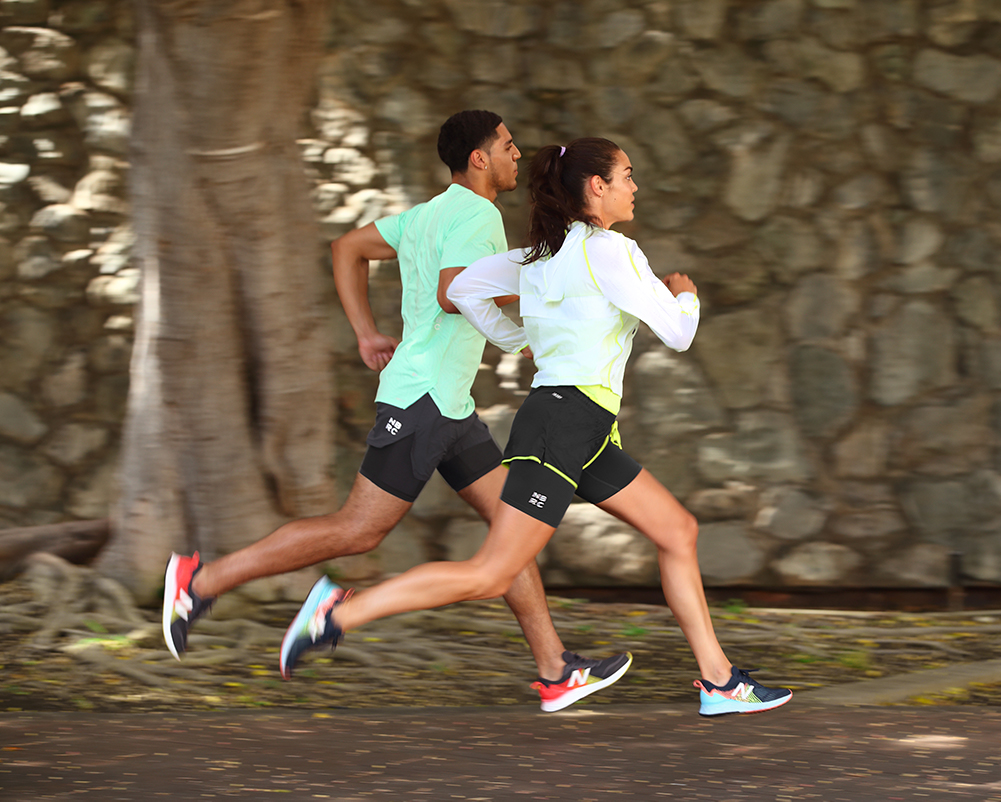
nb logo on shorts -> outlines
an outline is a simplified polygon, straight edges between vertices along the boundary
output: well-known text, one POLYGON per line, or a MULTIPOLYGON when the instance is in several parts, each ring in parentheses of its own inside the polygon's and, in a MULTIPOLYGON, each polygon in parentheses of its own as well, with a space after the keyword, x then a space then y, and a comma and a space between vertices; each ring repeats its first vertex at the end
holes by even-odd
POLYGON ((547 497, 546 495, 541 494, 537 492, 534 492, 529 500, 529 503, 540 508, 544 507, 547 497))
POLYGON ((554 398, 562 400, 563 396, 555 392, 553 392, 552 395, 554 398))
POLYGON ((396 435, 400 430, 402 426, 401 422, 391 417, 386 425, 386 429, 393 435, 396 435))

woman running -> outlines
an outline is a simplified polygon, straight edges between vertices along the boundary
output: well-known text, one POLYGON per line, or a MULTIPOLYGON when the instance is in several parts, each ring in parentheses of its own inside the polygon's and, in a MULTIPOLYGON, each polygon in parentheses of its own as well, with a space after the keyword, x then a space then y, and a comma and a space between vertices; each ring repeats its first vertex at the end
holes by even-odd
POLYGON ((529 347, 538 369, 530 393, 515 418, 503 460, 510 470, 487 537, 481 549, 468 561, 426 563, 353 596, 323 577, 317 582, 284 637, 279 664, 286 679, 302 651, 328 642, 336 645, 345 632, 387 615, 500 596, 550 539, 575 494, 637 529, 656 545, 664 595, 693 652, 702 677, 693 684, 700 689, 702 715, 758 712, 785 704, 792 696, 791 690, 766 688, 728 660, 714 634, 697 557, 697 521, 658 480, 622 451, 616 426, 624 370, 640 319, 668 346, 682 352, 690 346, 699 322, 699 304, 695 283, 679 272, 657 280, 638 245, 609 227, 633 218, 635 186, 629 157, 609 139, 581 138, 564 147, 548 146, 540 150, 530 165, 530 248, 476 261, 454 280, 447 296, 485 337, 512 353, 529 347), (492 299, 519 294, 524 330, 504 316, 492 299))

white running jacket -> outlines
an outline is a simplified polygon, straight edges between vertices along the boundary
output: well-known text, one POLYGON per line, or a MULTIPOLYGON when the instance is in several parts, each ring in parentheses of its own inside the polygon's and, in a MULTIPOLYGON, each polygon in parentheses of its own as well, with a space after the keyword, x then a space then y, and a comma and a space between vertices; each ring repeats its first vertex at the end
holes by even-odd
POLYGON ((575 221, 557 255, 522 266, 526 251, 515 250, 478 259, 455 278, 446 294, 476 330, 505 351, 515 353, 530 344, 538 370, 531 386, 601 385, 621 397, 623 373, 640 319, 668 346, 680 352, 690 348, 699 323, 700 305, 696 295, 685 292, 676 297, 653 273, 646 258, 634 241, 619 233, 575 221), (519 294, 524 328, 517 326, 491 299, 510 294, 519 294))

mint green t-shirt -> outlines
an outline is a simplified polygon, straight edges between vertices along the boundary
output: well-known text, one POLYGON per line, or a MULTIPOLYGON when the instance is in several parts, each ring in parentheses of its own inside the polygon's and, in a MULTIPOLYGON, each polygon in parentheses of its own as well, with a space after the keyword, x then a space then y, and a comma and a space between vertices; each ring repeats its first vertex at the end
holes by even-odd
POLYGON ((493 203, 460 185, 451 184, 445 192, 401 214, 380 219, 375 224, 382 237, 398 254, 402 284, 403 337, 389 364, 381 372, 376 401, 406 408, 428 392, 443 415, 455 419, 465 418, 475 410, 470 389, 481 361, 486 340, 459 314, 447 314, 438 306, 437 295, 440 269, 469 266, 476 259, 506 250, 507 246, 501 215, 493 203))

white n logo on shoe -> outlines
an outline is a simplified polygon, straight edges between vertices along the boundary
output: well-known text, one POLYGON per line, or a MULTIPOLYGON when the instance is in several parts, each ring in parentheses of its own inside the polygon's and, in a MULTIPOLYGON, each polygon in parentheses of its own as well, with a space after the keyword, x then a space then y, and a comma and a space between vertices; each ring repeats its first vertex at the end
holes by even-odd
POLYGON ((586 685, 588 682, 590 672, 590 668, 585 668, 583 669, 577 669, 572 672, 569 680, 568 681, 568 688, 572 688, 586 685))
POLYGON ((308 632, 312 642, 316 642, 319 637, 321 637, 325 629, 325 624, 326 612, 321 605, 309 620, 308 627, 308 632))
POLYGON ((753 695, 753 687, 744 683, 739 683, 732 692, 732 698, 736 699, 742 702, 757 701, 753 695))
POLYGON ((179 617, 187 621, 189 612, 193 609, 193 600, 182 587, 179 591, 179 595, 174 604, 174 611, 179 617))

